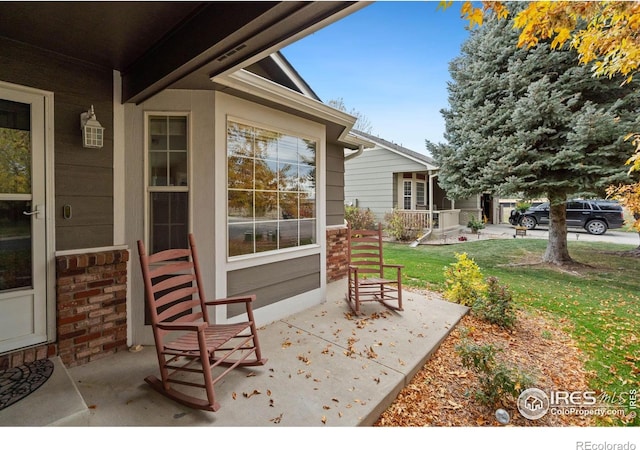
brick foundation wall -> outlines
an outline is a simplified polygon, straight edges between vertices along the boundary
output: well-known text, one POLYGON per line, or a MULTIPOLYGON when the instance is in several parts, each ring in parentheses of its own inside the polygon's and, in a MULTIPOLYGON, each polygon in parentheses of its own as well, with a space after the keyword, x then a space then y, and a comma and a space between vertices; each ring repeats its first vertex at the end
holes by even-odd
POLYGON ((32 362, 36 360, 45 359, 57 355, 57 348, 56 344, 44 344, 35 347, 31 347, 0 356, 0 371, 20 366, 26 363, 32 362))
POLYGON ((57 283, 56 289, 57 297, 57 334, 58 354, 67 367, 78 366, 113 353, 127 349, 126 301, 127 285, 127 263, 130 253, 126 250, 112 250, 108 251, 56 257, 57 283))
POLYGON ((328 228, 326 232, 327 248, 327 282, 337 281, 347 276, 348 263, 347 258, 347 229, 345 225, 344 227, 336 227, 328 228))

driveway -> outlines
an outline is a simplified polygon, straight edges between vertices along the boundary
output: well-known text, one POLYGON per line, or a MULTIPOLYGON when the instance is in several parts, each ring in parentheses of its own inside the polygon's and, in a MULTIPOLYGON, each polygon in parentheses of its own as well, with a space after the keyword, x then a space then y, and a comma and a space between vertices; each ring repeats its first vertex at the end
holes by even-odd
MULTIPOLYGON (((608 242, 617 244, 637 246, 640 244, 640 239, 638 233, 615 230, 609 230, 604 234, 599 236, 590 234, 583 229, 579 228, 568 228, 568 241, 608 242)), ((481 234, 488 234, 502 236, 513 236, 515 233, 515 228, 509 224, 499 224, 497 225, 486 225, 485 229, 481 230, 481 234)), ((541 238, 548 239, 548 227, 538 226, 532 230, 527 230, 527 237, 541 238)))

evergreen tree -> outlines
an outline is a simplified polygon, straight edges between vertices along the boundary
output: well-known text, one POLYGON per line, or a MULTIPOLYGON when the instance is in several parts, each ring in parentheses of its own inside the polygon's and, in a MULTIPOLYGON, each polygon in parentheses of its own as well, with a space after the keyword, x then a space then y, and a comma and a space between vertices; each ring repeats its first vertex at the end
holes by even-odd
MULTIPOLYGON (((569 49, 551 52, 548 43, 542 43, 531 49, 517 48, 518 32, 511 21, 489 18, 481 27, 473 31, 462 47, 460 56, 450 63, 449 108, 442 111, 446 126, 446 144, 427 143, 427 147, 440 166, 439 182, 451 198, 461 198, 487 191, 503 196, 509 195, 527 198, 548 198, 551 204, 548 246, 543 261, 560 265, 571 261, 567 246, 565 201, 570 196, 603 196, 608 185, 630 181, 624 164, 632 150, 631 144, 624 141, 624 135, 639 128, 640 97, 635 81, 621 86, 621 79, 594 78, 587 67, 579 65, 576 53, 569 49)), ((509 8, 523 8, 516 4, 509 8)))

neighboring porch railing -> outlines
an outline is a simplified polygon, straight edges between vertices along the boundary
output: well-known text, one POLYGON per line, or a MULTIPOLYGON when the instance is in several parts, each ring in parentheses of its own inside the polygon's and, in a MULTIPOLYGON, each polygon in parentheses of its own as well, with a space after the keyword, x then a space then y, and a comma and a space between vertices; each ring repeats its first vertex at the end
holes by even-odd
POLYGON ((436 211, 420 210, 398 210, 402 220, 404 228, 410 230, 416 230, 420 232, 430 229, 442 231, 458 228, 460 224, 460 210, 455 209, 451 210, 440 210, 436 211))

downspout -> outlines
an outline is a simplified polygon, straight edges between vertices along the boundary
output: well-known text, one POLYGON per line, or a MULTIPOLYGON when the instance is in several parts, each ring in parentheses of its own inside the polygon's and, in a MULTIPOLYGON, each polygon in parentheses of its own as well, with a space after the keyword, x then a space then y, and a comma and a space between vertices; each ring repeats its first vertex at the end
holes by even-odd
POLYGON ((423 241, 428 238, 432 234, 433 230, 433 180, 436 175, 431 171, 429 171, 429 209, 428 213, 429 219, 429 228, 426 233, 418 238, 410 244, 410 247, 415 248, 423 241))
POLYGON ((363 153, 364 149, 364 145, 360 144, 357 151, 348 155, 344 158, 344 161, 347 161, 354 158, 359 156, 363 153))

